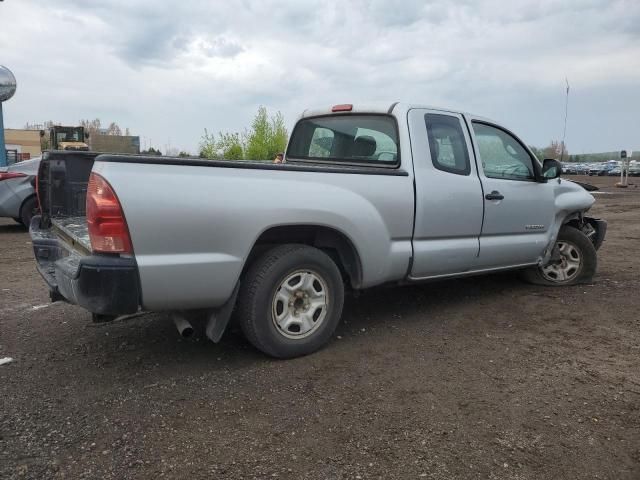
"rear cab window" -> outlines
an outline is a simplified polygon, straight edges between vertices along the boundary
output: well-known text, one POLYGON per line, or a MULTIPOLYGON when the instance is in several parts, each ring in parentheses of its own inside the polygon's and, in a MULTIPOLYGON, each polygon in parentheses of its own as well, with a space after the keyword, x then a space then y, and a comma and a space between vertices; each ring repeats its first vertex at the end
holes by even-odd
POLYGON ((377 166, 386 167, 397 167, 400 163, 400 154, 397 124, 395 118, 389 115, 373 114, 347 114, 306 118, 299 121, 293 131, 286 155, 287 159, 336 164, 377 166))

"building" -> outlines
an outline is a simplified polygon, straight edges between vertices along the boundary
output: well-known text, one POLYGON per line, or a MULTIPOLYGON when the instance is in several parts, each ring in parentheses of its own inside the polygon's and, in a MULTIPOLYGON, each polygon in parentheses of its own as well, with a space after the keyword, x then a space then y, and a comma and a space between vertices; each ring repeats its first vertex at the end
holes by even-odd
POLYGON ((89 136, 88 141, 89 147, 91 151, 102 152, 121 153, 138 154, 140 151, 140 140, 139 136, 104 135, 93 132, 89 136))
MULTIPOLYGON (((27 160, 41 155, 42 151, 41 146, 41 137, 39 129, 5 129, 5 137, 6 149, 10 157, 16 161, 27 160)), ((104 135, 98 133, 92 132, 86 141, 91 151, 101 152, 120 153, 138 154, 140 151, 140 136, 134 136, 104 135)), ((45 139, 50 138, 47 132, 45 139)))
POLYGON ((18 161, 33 158, 41 155, 41 139, 39 130, 13 129, 5 129, 5 147, 7 151, 15 155, 15 156, 18 161))

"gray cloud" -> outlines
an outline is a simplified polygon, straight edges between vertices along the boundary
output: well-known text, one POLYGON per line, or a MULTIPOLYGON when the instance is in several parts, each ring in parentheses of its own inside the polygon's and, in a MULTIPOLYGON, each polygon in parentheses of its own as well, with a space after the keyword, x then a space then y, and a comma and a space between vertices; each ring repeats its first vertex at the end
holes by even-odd
POLYGON ((621 0, 522 0, 506 4, 501 0, 466 1, 430 0, 306 0, 232 0, 221 2, 195 0, 167 3, 150 0, 105 0, 98 2, 63 0, 47 3, 9 0, 0 4, 0 20, 11 18, 0 31, 0 52, 19 78, 19 94, 6 105, 7 123, 14 126, 51 118, 73 122, 82 117, 111 117, 161 145, 168 141, 193 151, 204 126, 213 131, 247 127, 259 103, 283 112, 291 125, 297 114, 309 106, 351 101, 402 100, 460 108, 506 121, 530 143, 541 145, 558 136, 557 122, 561 120, 565 75, 572 83, 569 126, 569 149, 582 150, 612 150, 625 134, 633 144, 632 111, 640 111, 640 95, 635 87, 640 81, 640 3, 621 0), (597 119, 607 126, 606 135, 596 133, 597 119))

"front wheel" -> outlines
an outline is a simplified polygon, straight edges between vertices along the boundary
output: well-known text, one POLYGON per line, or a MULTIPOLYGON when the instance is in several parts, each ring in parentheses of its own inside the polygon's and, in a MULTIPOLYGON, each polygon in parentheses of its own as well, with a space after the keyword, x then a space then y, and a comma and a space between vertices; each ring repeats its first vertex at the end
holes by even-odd
POLYGON ((336 328, 341 316, 344 297, 344 287, 340 271, 332 259, 322 251, 306 245, 290 244, 274 247, 254 262, 243 278, 236 306, 241 327, 248 340, 261 351, 276 358, 291 358, 312 353, 327 343, 336 328))
POLYGON ((587 236, 577 229, 569 226, 561 228, 549 262, 543 266, 532 267, 523 271, 523 278, 528 282, 540 285, 557 286, 572 285, 591 282, 597 268, 597 255, 594 245, 587 236))

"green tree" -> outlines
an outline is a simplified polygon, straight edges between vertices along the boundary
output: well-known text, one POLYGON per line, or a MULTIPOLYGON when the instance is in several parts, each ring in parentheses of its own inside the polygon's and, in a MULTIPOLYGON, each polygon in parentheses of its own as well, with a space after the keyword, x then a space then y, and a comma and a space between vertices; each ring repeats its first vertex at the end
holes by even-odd
POLYGON ((273 159, 277 153, 284 152, 288 139, 288 132, 285 125, 284 117, 280 111, 270 118, 271 124, 271 140, 270 144, 271 154, 266 158, 273 159))
POLYGON ((284 151, 288 137, 288 133, 284 123, 284 116, 279 112, 273 116, 269 117, 267 110, 264 106, 260 106, 247 135, 246 150, 245 154, 247 159, 256 160, 272 160, 276 154, 284 151))
POLYGON ((201 139, 199 147, 200 151, 199 155, 201 158, 216 159, 218 158, 217 142, 214 134, 210 134, 205 127, 204 134, 201 139))
POLYGON ((252 160, 263 160, 270 159, 271 141, 271 126, 269 120, 267 111, 265 107, 260 106, 251 126, 251 128, 247 136, 247 143, 246 158, 252 160))
POLYGON ((244 146, 239 133, 221 133, 218 142, 218 149, 222 154, 222 158, 230 160, 241 160, 245 158, 244 153, 244 146))
POLYGON ((239 133, 226 133, 220 132, 218 138, 213 134, 209 133, 205 128, 205 133, 201 139, 200 146, 200 158, 217 159, 240 160, 245 158, 245 150, 242 139, 239 133))
POLYGON ((288 138, 288 133, 285 125, 284 116, 279 112, 270 117, 265 107, 260 106, 249 130, 242 134, 235 132, 221 132, 216 136, 205 129, 199 145, 199 154, 200 158, 238 160, 246 159, 253 160, 273 160, 277 154, 284 151, 288 138))
POLYGON ((144 150, 140 152, 141 154, 150 155, 162 156, 162 152, 158 149, 153 148, 155 147, 151 147, 146 150, 144 150))

